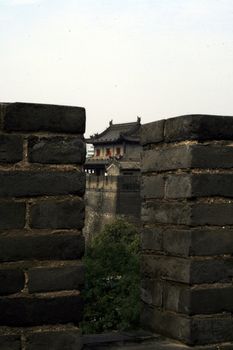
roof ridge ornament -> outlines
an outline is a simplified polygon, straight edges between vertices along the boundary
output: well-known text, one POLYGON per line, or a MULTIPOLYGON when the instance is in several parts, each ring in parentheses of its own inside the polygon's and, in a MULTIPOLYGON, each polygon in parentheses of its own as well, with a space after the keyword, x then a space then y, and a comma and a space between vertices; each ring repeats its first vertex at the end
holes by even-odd
POLYGON ((109 122, 109 126, 112 126, 113 124, 113 120, 112 118, 109 122))

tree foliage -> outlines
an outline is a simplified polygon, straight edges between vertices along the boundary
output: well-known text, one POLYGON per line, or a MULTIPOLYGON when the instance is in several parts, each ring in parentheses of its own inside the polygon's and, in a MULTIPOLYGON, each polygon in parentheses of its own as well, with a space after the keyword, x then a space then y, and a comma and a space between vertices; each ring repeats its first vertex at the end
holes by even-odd
POLYGON ((110 225, 106 225, 103 231, 95 237, 90 245, 86 250, 86 255, 84 260, 86 271, 85 307, 84 318, 81 327, 84 333, 99 333, 110 330, 123 330, 137 327, 139 319, 139 234, 134 226, 122 220, 118 220, 110 225))

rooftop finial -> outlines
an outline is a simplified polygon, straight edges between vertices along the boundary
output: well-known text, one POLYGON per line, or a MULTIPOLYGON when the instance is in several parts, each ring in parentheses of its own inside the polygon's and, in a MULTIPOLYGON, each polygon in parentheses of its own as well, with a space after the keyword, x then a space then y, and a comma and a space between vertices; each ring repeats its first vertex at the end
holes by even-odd
POLYGON ((109 126, 113 125, 113 120, 110 120, 109 125, 109 126))

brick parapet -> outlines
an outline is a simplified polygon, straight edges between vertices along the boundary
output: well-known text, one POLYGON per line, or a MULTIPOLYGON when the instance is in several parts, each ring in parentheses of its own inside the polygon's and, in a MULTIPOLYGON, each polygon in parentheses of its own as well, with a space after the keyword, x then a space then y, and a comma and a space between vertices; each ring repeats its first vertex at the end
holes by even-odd
POLYGON ((82 317, 83 302, 81 297, 84 280, 84 272, 81 260, 84 253, 84 240, 82 233, 84 222, 84 210, 85 176, 83 170, 85 158, 85 144, 83 136, 85 129, 85 112, 84 108, 22 103, 0 104, 1 127, 0 134, 0 323, 0 349, 24 350, 35 349, 79 349, 81 345, 78 325, 82 317))
POLYGON ((143 308, 142 323, 154 331, 192 346, 233 342, 233 321, 232 317, 233 307, 232 301, 233 289, 232 285, 233 271, 233 170, 233 117, 202 115, 191 115, 173 118, 143 125, 141 139, 143 147, 142 162, 142 185, 141 194, 143 202, 142 209, 143 230, 142 235, 142 294, 143 308))

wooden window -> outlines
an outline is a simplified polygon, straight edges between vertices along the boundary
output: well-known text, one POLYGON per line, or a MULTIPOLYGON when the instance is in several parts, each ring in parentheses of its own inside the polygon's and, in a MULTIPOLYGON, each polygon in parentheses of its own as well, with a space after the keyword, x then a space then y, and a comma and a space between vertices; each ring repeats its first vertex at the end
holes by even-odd
POLYGON ((106 148, 106 156, 111 156, 111 149, 110 148, 106 148))
POLYGON ((96 149, 96 155, 97 157, 100 156, 100 149, 96 149))
POLYGON ((116 154, 119 155, 120 155, 121 151, 120 147, 117 147, 116 150, 116 154))

